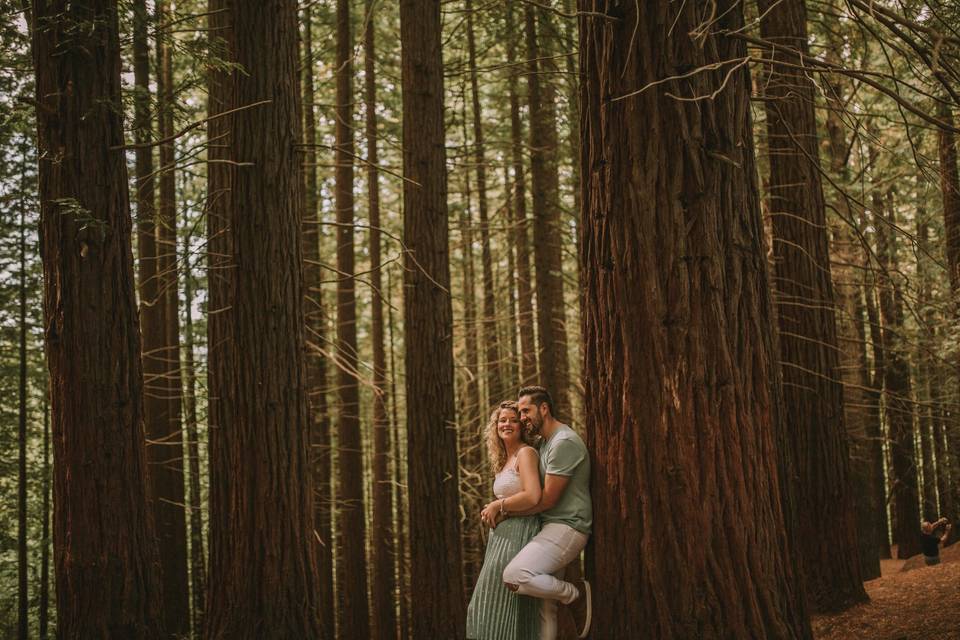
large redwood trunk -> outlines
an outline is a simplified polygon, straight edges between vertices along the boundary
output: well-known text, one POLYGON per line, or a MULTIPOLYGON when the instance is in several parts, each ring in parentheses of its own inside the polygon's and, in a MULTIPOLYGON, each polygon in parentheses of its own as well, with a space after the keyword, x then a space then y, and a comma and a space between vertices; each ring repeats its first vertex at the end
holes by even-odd
POLYGON ((367 152, 367 182, 370 230, 370 278, 372 295, 371 308, 374 395, 373 403, 374 459, 372 542, 373 581, 371 610, 373 614, 372 638, 396 638, 397 623, 395 593, 396 582, 394 573, 396 545, 393 533, 392 518, 393 485, 389 470, 390 446, 390 423, 387 412, 387 394, 386 361, 381 263, 381 229, 378 157, 378 139, 374 0, 365 0, 366 25, 364 32, 365 125, 367 152))
POLYGON ((524 5, 528 76, 528 97, 530 117, 530 153, 533 220, 533 253, 536 276, 540 382, 549 389, 556 403, 562 419, 569 419, 562 413, 571 407, 568 394, 570 386, 566 331, 562 265, 563 249, 560 213, 558 163, 558 141, 556 115, 556 92, 552 83, 540 75, 543 71, 543 62, 538 62, 543 54, 538 33, 542 29, 534 5, 524 5))
POLYGON ((581 15, 581 97, 583 212, 580 258, 584 291, 584 367, 587 435, 597 463, 593 467, 594 525, 592 575, 596 584, 617 583, 595 600, 595 634, 606 639, 637 638, 638 628, 656 638, 810 638, 800 577, 794 573, 778 478, 779 394, 772 322, 749 111, 750 74, 728 62, 746 59, 745 46, 736 39, 695 30, 703 15, 715 11, 717 32, 743 28, 742 5, 728 0, 710 8, 704 1, 628 3, 581 0, 577 8, 609 18, 581 15), (723 67, 641 90, 669 69, 692 69, 722 61, 723 67))
POLYGON ((832 283, 830 269, 824 200, 821 185, 813 84, 802 70, 802 56, 808 55, 805 0, 759 0, 761 34, 771 47, 767 56, 771 63, 763 83, 767 123, 769 166, 769 204, 772 221, 775 302, 783 380, 784 428, 796 475, 795 498, 799 516, 798 540, 807 598, 815 611, 837 611, 866 599, 859 563, 855 513, 849 480, 849 464, 832 283))
POLYGON ((36 79, 42 253, 44 276, 45 344, 50 377, 50 393, 54 459, 54 533, 59 637, 66 638, 156 638, 160 636, 160 590, 154 533, 146 501, 147 470, 143 426, 143 385, 131 245, 131 222, 123 135, 117 2, 108 0, 82 2, 33 2, 33 57, 36 79))
POLYGON ((231 329, 233 370, 227 395, 232 403, 230 421, 219 425, 218 453, 211 452, 211 483, 217 486, 210 513, 210 574, 205 636, 209 638, 323 638, 320 619, 309 451, 309 429, 303 347, 300 226, 301 222, 300 113, 297 91, 298 72, 296 4, 289 0, 257 3, 229 0, 226 14, 238 69, 232 72, 233 101, 241 109, 228 118, 230 159, 236 163, 230 188, 230 240, 232 252, 231 305, 224 313, 231 329))
POLYGON ((409 534, 411 566, 410 585, 418 591, 410 600, 411 638, 463 639, 465 625, 465 608, 462 593, 457 455, 453 379, 452 318, 448 237, 440 4, 430 0, 400 0, 403 104, 404 198, 405 285, 404 308, 408 450, 409 534))

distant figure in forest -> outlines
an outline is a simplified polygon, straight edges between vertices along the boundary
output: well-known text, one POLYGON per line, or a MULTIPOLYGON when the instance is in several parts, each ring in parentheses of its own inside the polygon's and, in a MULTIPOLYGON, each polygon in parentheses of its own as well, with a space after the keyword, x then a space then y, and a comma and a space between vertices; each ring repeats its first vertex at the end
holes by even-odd
MULTIPOLYGON (((466 638, 470 640, 536 640, 539 636, 539 602, 534 598, 513 593, 504 586, 501 579, 504 569, 517 554, 540 530, 540 520, 535 514, 523 517, 515 517, 491 530, 482 567, 468 607, 466 638)), ((487 505, 480 518, 492 526, 495 519, 508 510, 521 511, 537 505, 541 496, 541 484, 538 472, 539 457, 535 447, 538 440, 531 427, 521 423, 519 409, 515 401, 503 401, 494 409, 484 433, 491 466, 496 470, 493 487, 496 500, 487 505)))
POLYGON ((926 566, 932 566, 940 563, 940 554, 939 556, 940 545, 946 542, 952 529, 952 525, 947 518, 943 517, 933 523, 927 521, 923 521, 921 527, 921 546, 926 566), (942 525, 944 528, 943 533, 938 535, 937 531, 942 525))
POLYGON ((557 601, 566 604, 573 615, 580 638, 585 638, 590 628, 592 609, 590 585, 584 579, 575 584, 560 579, 565 568, 578 559, 589 538, 592 524, 592 503, 589 490, 590 462, 585 444, 575 431, 555 418, 553 401, 545 387, 531 386, 520 389, 517 405, 523 425, 542 438, 539 448, 539 474, 543 489, 535 506, 523 509, 489 503, 481 514, 484 521, 494 527, 505 518, 525 518, 538 513, 542 528, 507 565, 502 575, 506 587, 516 593, 541 599, 540 614, 540 640, 556 640, 558 631, 557 616, 557 601))

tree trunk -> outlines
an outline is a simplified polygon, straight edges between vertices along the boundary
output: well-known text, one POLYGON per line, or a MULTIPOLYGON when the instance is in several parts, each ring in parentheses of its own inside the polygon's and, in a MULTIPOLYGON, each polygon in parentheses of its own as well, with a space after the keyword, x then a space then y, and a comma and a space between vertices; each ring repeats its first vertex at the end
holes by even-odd
MULTIPOLYGON (((955 320, 960 318, 960 175, 958 169, 956 140, 953 132, 945 128, 939 128, 938 133, 941 189, 943 204, 945 246, 952 299, 951 311, 955 320)), ((956 506, 960 506, 960 430, 954 425, 947 429, 947 435, 952 483, 951 502, 956 506)), ((951 109, 946 104, 942 104, 940 110, 940 119, 949 126, 953 126, 954 121, 951 109)), ((955 541, 960 535, 960 527, 955 527, 952 537, 955 541)), ((950 515, 955 521, 959 514, 954 513, 950 515)))
POLYGON ((355 280, 354 229, 354 188, 353 95, 353 48, 349 0, 337 0, 336 69, 336 104, 335 205, 337 217, 337 324, 336 336, 338 420, 338 525, 340 553, 337 560, 338 610, 341 636, 365 638, 370 635, 368 603, 366 558, 366 526, 363 489, 363 448, 359 416, 358 355, 355 280))
POLYGON ((404 309, 408 451, 409 533, 411 564, 410 583, 418 592, 411 602, 412 638, 463 639, 465 612, 462 589, 456 443, 453 377, 452 319, 448 238, 440 4, 429 0, 400 0, 403 106, 404 189, 404 309))
MULTIPOLYGON (((18 348, 19 370, 18 393, 18 548, 18 638, 26 640, 28 636, 28 601, 27 526, 27 412, 27 332, 26 229, 26 202, 20 202, 19 238, 19 325, 18 348)), ((26 174, 25 160, 22 167, 22 175, 26 174)))
POLYGON ((883 379, 886 359, 880 322, 875 296, 875 280, 872 269, 864 264, 865 274, 864 300, 870 331, 870 342, 873 346, 874 362, 874 374, 871 380, 868 396, 868 437, 872 443, 871 448, 871 455, 873 462, 874 492, 878 500, 877 507, 878 511, 877 534, 880 541, 880 558, 885 559, 891 558, 890 521, 888 514, 888 490, 885 471, 888 467, 885 451, 886 432, 880 409, 884 385, 883 379))
POLYGON ((569 374, 562 272, 563 232, 560 219, 556 101, 555 89, 551 82, 541 82, 541 65, 538 61, 542 54, 538 41, 538 21, 534 7, 528 4, 524 6, 528 67, 528 94, 530 117, 530 144, 531 164, 534 249, 537 289, 540 376, 542 384, 548 388, 557 406, 558 416, 565 419, 564 412, 569 409, 569 374))
POLYGON ((317 562, 320 581, 318 595, 320 610, 331 614, 322 616, 321 623, 325 637, 332 640, 335 636, 332 518, 331 511, 334 501, 331 478, 331 464, 332 460, 330 424, 327 396, 327 359, 323 352, 326 348, 326 318, 323 298, 320 244, 321 237, 318 201, 317 166, 317 137, 314 110, 315 96, 313 72, 314 58, 312 32, 312 13, 309 4, 304 13, 303 45, 305 65, 303 95, 306 151, 305 158, 305 210, 302 230, 305 316, 307 381, 311 412, 310 436, 311 452, 311 466, 314 484, 314 528, 321 542, 317 547, 317 562))
MULTIPOLYGON (((833 81, 826 92, 828 107, 826 127, 828 138, 827 148, 831 173, 840 183, 832 205, 840 219, 834 231, 830 247, 836 258, 832 271, 835 281, 836 308, 840 311, 837 329, 844 389, 844 418, 850 445, 850 474, 856 516, 861 578, 869 580, 880 576, 881 540, 878 521, 884 505, 883 484, 876 484, 874 448, 881 446, 878 435, 879 415, 872 401, 864 322, 863 288, 860 281, 862 268, 862 249, 854 233, 857 218, 852 213, 851 202, 844 191, 850 183, 847 156, 848 145, 845 126, 841 119, 845 85, 833 81)), ((838 50, 841 43, 828 38, 831 53, 838 50)), ((886 544, 885 524, 882 541, 886 544)))
MULTIPOLYGON (((926 253, 930 251, 928 215, 925 206, 919 205, 916 211, 917 239, 918 251, 914 251, 916 258, 916 272, 918 280, 917 306, 923 320, 920 326, 916 357, 917 367, 917 403, 919 435, 922 464, 922 507, 921 512, 923 519, 933 522, 939 518, 939 508, 937 496, 937 471, 934 459, 934 431, 933 424, 936 418, 935 400, 931 392, 934 367, 933 359, 935 334, 934 327, 937 320, 931 299, 933 283, 926 253)), ((922 183, 924 177, 918 176, 918 184, 922 183)))
POLYGON ((160 629, 160 590, 154 533, 146 502, 147 467, 144 449, 142 375, 130 236, 131 224, 123 135, 117 3, 111 0, 93 0, 85 3, 33 2, 33 61, 35 66, 41 203, 41 250, 44 272, 45 344, 51 383, 51 412, 55 459, 54 512, 58 633, 63 638, 156 638, 160 629))
POLYGON ((918 477, 914 449, 913 408, 910 367, 903 345, 903 304, 900 286, 892 276, 899 273, 896 239, 892 231, 896 224, 892 193, 888 194, 889 201, 885 202, 881 194, 875 190, 872 197, 873 225, 876 231, 879 266, 878 277, 882 339, 884 352, 884 397, 890 433, 889 439, 892 461, 892 489, 895 514, 894 535, 898 547, 897 558, 906 559, 920 552, 920 516, 918 502, 918 477))
POLYGON ((392 522, 393 485, 389 470, 389 460, 391 455, 390 422, 387 411, 386 359, 382 285, 380 197, 377 144, 378 140, 374 1, 365 0, 365 20, 364 43, 367 162, 367 181, 370 224, 370 275, 372 295, 371 307, 373 354, 373 380, 374 388, 373 411, 374 451, 373 532, 373 578, 372 603, 373 619, 372 638, 395 638, 397 625, 394 592, 396 587, 394 558, 396 551, 392 522))
POLYGON ((581 0, 577 8, 615 18, 580 17, 583 213, 580 257, 585 309, 603 309, 583 316, 586 432, 597 463, 593 468, 594 524, 592 575, 602 585, 605 576, 616 576, 620 586, 595 599, 595 626, 607 639, 635 638, 640 627, 657 638, 811 638, 799 574, 795 574, 781 496, 776 447, 781 443, 776 358, 750 122, 750 82, 747 68, 710 70, 640 92, 663 68, 693 68, 745 58, 745 45, 739 40, 696 30, 705 11, 716 11, 717 33, 743 29, 742 5, 726 1, 710 9, 701 1, 677 7, 666 1, 631 4, 581 0), (665 531, 688 531, 692 535, 661 535, 665 531), (673 30, 661 26, 675 19, 673 30))
POLYGON ((512 227, 512 237, 517 257, 518 321, 520 335, 520 386, 536 383, 538 379, 538 356, 534 331, 533 292, 533 278, 530 265, 530 255, 526 200, 526 187, 523 150, 523 131, 520 113, 520 101, 517 78, 516 61, 519 38, 515 31, 513 3, 507 3, 507 57, 509 72, 508 80, 511 124, 511 159, 513 166, 514 192, 512 227))
POLYGON ((393 481, 398 490, 394 492, 395 503, 396 541, 395 554, 397 582, 397 607, 399 611, 399 640, 409 640, 409 605, 410 597, 408 551, 405 522, 406 520, 407 506, 404 499, 402 478, 406 477, 402 472, 402 461, 406 458, 401 449, 400 421, 398 416, 397 371, 394 351, 395 339, 394 332, 392 271, 387 271, 387 289, 389 300, 387 307, 387 325, 389 330, 390 382, 391 415, 392 421, 391 428, 393 432, 393 481))
MULTIPOLYGON (((201 496, 198 421, 196 401, 196 370, 194 345, 195 337, 192 314, 193 304, 193 279, 190 259, 184 261, 185 322, 186 354, 184 371, 185 375, 186 393, 184 397, 186 418, 187 457, 189 472, 188 494, 189 502, 190 566, 192 615, 191 622, 195 638, 202 628, 206 593, 206 565, 204 552, 203 507, 201 496)), ((187 234, 184 241, 184 255, 189 257, 191 250, 191 234, 187 234)))
POLYGON ((216 456, 211 450, 211 474, 217 493, 210 510, 210 572, 205 630, 206 638, 323 638, 320 620, 309 452, 309 419, 305 390, 300 229, 302 210, 299 144, 301 117, 297 92, 297 18, 295 2, 283 0, 266 4, 229 0, 226 11, 237 69, 232 72, 232 97, 241 110, 226 118, 230 133, 229 159, 237 163, 231 187, 230 241, 232 250, 231 307, 225 312, 232 332, 234 370, 227 396, 233 401, 231 422, 222 426, 216 456))
POLYGON ((41 550, 41 565, 39 603, 39 640, 47 640, 49 623, 49 555, 50 545, 49 524, 50 502, 50 474, 51 470, 49 452, 50 429, 49 420, 49 409, 45 395, 43 410, 43 448, 42 511, 41 550))
POLYGON ((769 196, 772 224, 775 302, 783 380, 784 417, 789 449, 797 473, 795 499, 800 514, 798 540, 807 597, 812 609, 819 612, 838 611, 867 599, 861 579, 854 505, 851 492, 841 376, 823 194, 821 185, 813 84, 802 70, 802 57, 807 55, 806 5, 804 0, 759 0, 761 36, 772 46, 764 86, 769 162, 769 196))
POLYGON ((484 132, 483 128, 481 102, 478 84, 477 61, 472 0, 466 0, 465 5, 468 52, 468 61, 471 89, 473 125, 474 158, 476 169, 481 247, 482 274, 484 291, 483 302, 483 312, 484 316, 482 324, 485 356, 486 387, 485 406, 490 407, 502 399, 505 392, 503 375, 500 358, 500 348, 497 325, 496 292, 493 276, 487 189, 484 132))
MULTIPOLYGON (((181 407, 182 393, 180 370, 178 296, 176 250, 176 198, 174 141, 170 140, 159 145, 158 191, 159 195, 155 226, 158 296, 154 302, 159 317, 155 369, 159 375, 152 381, 152 393, 159 396, 155 411, 146 423, 148 461, 150 465, 150 495, 161 561, 163 629, 168 636, 188 635, 190 630, 190 611, 187 551, 181 407)), ((173 114, 174 107, 171 35, 163 33, 164 25, 170 21, 168 1, 161 0, 156 3, 156 24, 158 31, 156 46, 157 71, 158 133, 159 140, 167 140, 174 135, 173 114)))

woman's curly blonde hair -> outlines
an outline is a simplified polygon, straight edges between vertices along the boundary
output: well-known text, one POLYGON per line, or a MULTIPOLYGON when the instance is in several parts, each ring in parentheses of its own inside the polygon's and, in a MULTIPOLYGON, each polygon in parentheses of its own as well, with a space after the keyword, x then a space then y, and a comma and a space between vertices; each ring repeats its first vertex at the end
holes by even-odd
MULTIPOLYGON (((485 430, 485 436, 490 463, 495 473, 501 471, 506 462, 507 456, 505 447, 498 433, 498 422, 501 411, 510 410, 515 412, 519 421, 520 414, 517 402, 512 400, 507 400, 499 403, 493 410, 485 430)), ((533 432, 531 427, 524 425, 521 421, 520 432, 521 441, 528 445, 536 447, 539 439, 533 432)))

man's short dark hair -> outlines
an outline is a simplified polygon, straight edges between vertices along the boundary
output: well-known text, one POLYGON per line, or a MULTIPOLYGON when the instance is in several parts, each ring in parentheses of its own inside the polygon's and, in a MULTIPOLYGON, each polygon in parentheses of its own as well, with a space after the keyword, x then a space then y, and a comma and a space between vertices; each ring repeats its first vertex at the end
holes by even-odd
POLYGON ((554 412, 554 406, 552 398, 546 388, 541 386, 527 386, 520 389, 518 393, 518 398, 529 396, 532 404, 538 407, 545 403, 553 414, 554 412))

